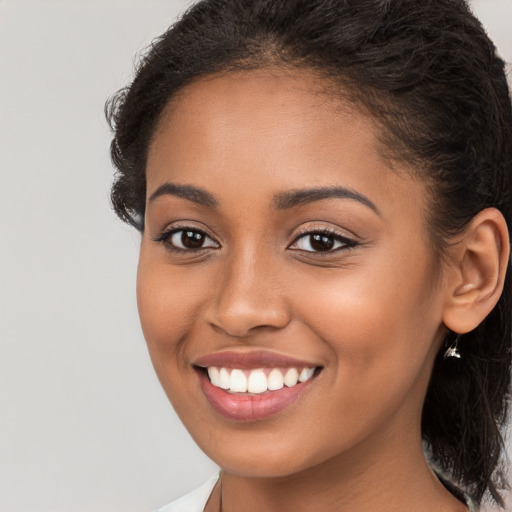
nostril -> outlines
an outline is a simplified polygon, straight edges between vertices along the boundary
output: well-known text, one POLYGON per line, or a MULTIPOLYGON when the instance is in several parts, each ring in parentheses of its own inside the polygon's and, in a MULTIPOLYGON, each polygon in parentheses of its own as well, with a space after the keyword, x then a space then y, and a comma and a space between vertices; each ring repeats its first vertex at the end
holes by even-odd
POLYGON ((217 319, 217 321, 211 321, 209 322, 212 328, 217 332, 233 338, 244 339, 259 333, 264 333, 265 331, 272 332, 282 328, 281 326, 266 324, 253 325, 256 323, 254 322, 249 322, 242 318, 236 319, 217 319))

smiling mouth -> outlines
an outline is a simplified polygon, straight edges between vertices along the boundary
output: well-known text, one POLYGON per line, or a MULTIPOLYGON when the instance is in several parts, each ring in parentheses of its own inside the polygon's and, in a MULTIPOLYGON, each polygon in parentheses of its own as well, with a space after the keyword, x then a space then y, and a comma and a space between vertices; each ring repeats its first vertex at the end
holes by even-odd
POLYGON ((301 401, 303 396, 312 388, 324 367, 309 361, 302 361, 285 355, 263 350, 247 351, 232 350, 213 353, 196 359, 192 365, 198 377, 201 388, 211 407, 222 416, 232 421, 260 421, 275 415, 301 401))
POLYGON ((203 369, 206 373, 210 382, 214 387, 219 388, 233 394, 238 394, 257 395, 269 392, 278 391, 284 388, 292 388, 311 379, 314 375, 320 371, 320 367, 286 368, 271 368, 243 369, 211 366, 203 369))
POLYGON ((311 387, 323 367, 306 367, 241 369, 235 368, 208 366, 210 367, 196 367, 203 392, 213 408, 222 416, 232 421, 260 421, 275 415, 288 408, 301 399, 311 387))

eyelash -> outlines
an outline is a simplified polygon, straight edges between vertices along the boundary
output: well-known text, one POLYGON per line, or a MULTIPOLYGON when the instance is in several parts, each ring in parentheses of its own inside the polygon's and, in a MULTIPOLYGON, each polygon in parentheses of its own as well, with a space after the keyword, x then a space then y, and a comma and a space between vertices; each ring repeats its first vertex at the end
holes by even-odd
MULTIPOLYGON (((351 238, 349 238, 340 234, 334 230, 326 228, 315 229, 307 228, 303 228, 295 238, 289 248, 296 244, 299 240, 317 235, 333 238, 335 242, 342 244, 338 247, 325 251, 310 251, 302 249, 291 249, 307 253, 312 253, 321 256, 327 256, 336 253, 354 248, 359 245, 357 241, 351 238)), ((310 246, 311 244, 311 238, 310 240, 310 246)))
POLYGON ((215 243, 217 249, 220 245, 212 239, 206 232, 196 227, 188 226, 176 226, 166 230, 152 240, 158 243, 162 243, 169 251, 181 253, 196 253, 212 247, 210 244, 210 246, 195 248, 183 248, 177 247, 171 243, 171 239, 175 234, 187 232, 196 233, 215 243))
MULTIPOLYGON (((359 245, 355 240, 341 235, 336 231, 324 228, 320 229, 313 229, 303 228, 288 247, 293 250, 325 256, 342 251, 351 249, 359 245), (293 245, 295 245, 303 238, 315 236, 316 235, 328 237, 341 244, 339 247, 325 251, 311 251, 303 249, 293 249, 293 245)), ((210 248, 218 248, 221 246, 204 231, 196 227, 186 226, 177 226, 164 231, 156 237, 152 239, 154 242, 161 243, 170 251, 180 253, 195 253, 203 251, 210 248), (177 247, 171 243, 172 237, 178 233, 188 232, 196 233, 206 238, 215 244, 196 248, 183 248, 177 247)))

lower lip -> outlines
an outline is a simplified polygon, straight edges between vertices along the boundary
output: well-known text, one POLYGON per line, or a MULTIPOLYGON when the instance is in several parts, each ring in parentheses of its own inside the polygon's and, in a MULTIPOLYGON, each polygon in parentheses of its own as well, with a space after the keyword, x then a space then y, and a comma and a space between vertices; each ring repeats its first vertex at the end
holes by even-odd
POLYGON ((210 381, 203 371, 198 371, 202 390, 212 406, 218 413, 229 420, 240 421, 256 421, 265 419, 278 413, 291 406, 299 400, 309 388, 316 375, 305 382, 296 385, 292 387, 285 387, 279 390, 269 391, 255 395, 251 395, 232 393, 212 385, 210 381))

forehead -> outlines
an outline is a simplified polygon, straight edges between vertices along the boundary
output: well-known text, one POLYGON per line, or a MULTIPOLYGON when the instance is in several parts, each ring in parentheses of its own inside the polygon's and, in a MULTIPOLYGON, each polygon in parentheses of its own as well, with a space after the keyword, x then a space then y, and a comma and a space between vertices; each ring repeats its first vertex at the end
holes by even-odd
POLYGON ((205 114, 213 108, 217 112, 220 108, 224 114, 234 113, 240 110, 251 109, 252 115, 265 114, 269 106, 279 107, 279 112, 295 116, 300 112, 302 117, 316 118, 320 110, 336 108, 345 112, 357 110, 344 98, 350 95, 324 77, 314 71, 295 69, 285 69, 277 67, 268 67, 260 69, 241 71, 227 71, 199 77, 178 91, 169 102, 165 110, 164 117, 180 115, 191 108, 195 110, 199 107, 205 114))
MULTIPOLYGON (((195 184, 224 195, 252 200, 278 192, 310 186, 342 186, 360 190, 367 195, 388 196, 387 201, 402 193, 410 195, 410 186, 419 187, 401 169, 391 168, 389 162, 382 157, 377 125, 373 119, 359 111, 339 94, 331 94, 332 86, 312 73, 297 71, 258 70, 244 72, 210 75, 186 86, 171 100, 161 118, 150 147, 147 166, 148 195, 158 186, 167 181, 185 184, 195 184)), ((421 185, 418 196, 423 195, 424 189, 421 185)))
MULTIPOLYGON (((169 102, 163 113, 152 138, 149 150, 149 161, 165 146, 172 145, 175 151, 200 141, 200 147, 196 146, 196 150, 219 152, 236 147, 236 143, 244 139, 263 145, 269 150, 277 146, 290 148, 302 144, 303 138, 314 136, 317 144, 323 136, 326 145, 341 137, 347 138, 349 131, 354 145, 365 144, 367 151, 377 152, 378 143, 374 133, 375 127, 371 119, 361 114, 349 103, 336 95, 327 92, 329 84, 313 74, 305 71, 285 71, 265 69, 260 70, 213 75, 202 77, 181 89, 169 102), (349 130, 340 130, 340 119, 346 125, 350 124, 349 130)), ((182 156, 175 152, 175 157, 182 156)))

